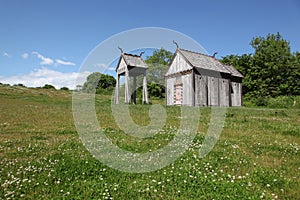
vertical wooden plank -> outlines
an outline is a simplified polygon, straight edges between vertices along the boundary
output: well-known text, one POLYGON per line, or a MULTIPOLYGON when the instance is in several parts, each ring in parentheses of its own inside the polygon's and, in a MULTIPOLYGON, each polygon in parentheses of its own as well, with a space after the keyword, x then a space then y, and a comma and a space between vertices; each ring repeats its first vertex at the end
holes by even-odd
POLYGON ((120 83, 120 76, 121 75, 117 74, 116 84, 115 95, 115 104, 119 104, 119 97, 120 83))
POLYGON ((202 76, 201 83, 201 95, 202 93, 201 104, 204 106, 208 106, 208 87, 207 78, 208 80, 207 76, 202 76))
POLYGON ((211 106, 212 105, 211 100, 212 96, 211 98, 212 94, 210 93, 212 93, 211 84, 211 77, 208 76, 207 79, 207 85, 208 91, 207 89, 208 93, 208 106, 211 106))
POLYGON ((224 81, 221 77, 219 80, 219 106, 223 107, 224 105, 225 100, 224 89, 224 81))
POLYGON ((169 99, 171 94, 171 90, 172 90, 170 86, 169 87, 170 78, 168 77, 166 77, 165 80, 166 94, 165 92, 166 104, 167 106, 171 105, 169 99))
POLYGON ((236 106, 237 105, 236 98, 236 91, 237 93, 236 88, 236 83, 235 82, 231 82, 231 100, 232 106, 236 106))
POLYGON ((195 107, 195 73, 196 72, 192 71, 190 78, 192 86, 191 88, 192 102, 191 102, 193 107, 194 105, 195 107))
POLYGON ((214 77, 212 77, 208 76, 208 105, 211 106, 219 106, 219 83, 218 78, 214 77))
POLYGON ((190 96, 189 98, 188 84, 189 82, 187 80, 187 76, 181 76, 182 82, 182 87, 183 99, 182 103, 183 101, 183 105, 188 105, 188 103, 190 96))
POLYGON ((194 79, 195 83, 194 81, 195 87, 195 106, 201 106, 200 101, 200 86, 201 88, 200 84, 201 76, 197 74, 194 75, 194 79))
POLYGON ((212 79, 211 81, 212 77, 208 76, 207 78, 208 88, 208 106, 212 106, 213 105, 212 100, 213 96, 213 92, 212 79))
POLYGON ((237 83, 237 95, 236 93, 237 105, 235 106, 242 106, 242 84, 241 83, 237 83))
POLYGON ((220 78, 219 81, 219 105, 222 107, 228 107, 229 105, 229 84, 228 79, 220 78))
POLYGON ((242 83, 239 84, 240 90, 239 89, 240 93, 239 96, 240 102, 239 106, 242 106, 243 105, 243 101, 242 97, 243 93, 242 87, 242 83))
POLYGON ((183 105, 192 106, 193 106, 193 94, 192 77, 193 79, 192 73, 190 74, 188 74, 181 76, 182 80, 183 88, 183 105))
POLYGON ((232 102, 232 106, 242 106, 242 84, 238 82, 232 82, 231 86, 232 88, 231 98, 232 102))
POLYGON ((165 80, 167 80, 167 84, 166 82, 167 88, 166 95, 167 101, 167 105, 174 105, 174 89, 175 81, 175 77, 169 77, 165 80))
POLYGON ((195 106, 207 106, 208 97, 207 94, 207 76, 201 75, 196 74, 195 77, 195 106))
POLYGON ((232 106, 237 106, 237 100, 236 96, 238 91, 237 91, 236 87, 237 88, 236 82, 232 82, 231 84, 232 90, 231 96, 232 102, 232 106))
POLYGON ((232 86, 232 82, 229 78, 228 80, 228 85, 229 89, 228 93, 229 99, 229 107, 232 107, 232 88, 231 84, 232 86))

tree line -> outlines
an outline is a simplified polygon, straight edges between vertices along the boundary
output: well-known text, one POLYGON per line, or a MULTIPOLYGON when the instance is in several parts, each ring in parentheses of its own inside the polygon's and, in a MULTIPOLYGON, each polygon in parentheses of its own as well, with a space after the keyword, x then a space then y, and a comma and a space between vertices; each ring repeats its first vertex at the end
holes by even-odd
MULTIPOLYGON (((253 53, 238 55, 228 55, 219 59, 222 63, 233 66, 243 74, 243 93, 244 99, 255 101, 260 104, 258 101, 262 101, 267 98, 271 97, 286 96, 293 96, 300 95, 300 52, 291 52, 290 43, 281 36, 279 32, 276 34, 269 34, 265 37, 256 37, 251 40, 250 44, 253 49, 253 53)), ((145 60, 149 67, 147 74, 149 96, 162 98, 165 96, 164 79, 164 75, 167 69, 169 63, 173 55, 172 52, 163 49, 155 50, 151 56, 147 56, 145 60)), ((82 89, 85 91, 91 91, 96 90, 97 93, 101 93, 110 91, 111 93, 116 83, 115 78, 109 75, 99 73, 98 71, 88 76, 87 80, 84 84, 82 89)), ((137 88, 137 94, 138 95, 141 88, 137 88)))
POLYGON ((287 96, 295 96, 300 95, 300 52, 291 52, 290 43, 286 40, 278 33, 276 34, 269 34, 265 37, 256 37, 251 40, 250 44, 254 50, 254 52, 249 54, 235 55, 229 55, 224 57, 220 60, 222 63, 232 65, 244 75, 243 82, 243 92, 244 98, 258 101, 262 101, 270 97, 287 96))
MULTIPOLYGON (((20 83, 11 85, 10 84, 6 84, 5 82, 5 84, 0 82, 0 86, 7 87, 13 86, 14 87, 20 87, 27 88, 24 84, 20 83)), ((34 87, 38 89, 43 89, 56 90, 56 89, 53 85, 49 84, 45 84, 44 86, 40 87, 34 87)), ((69 88, 64 86, 59 89, 62 90, 69 91, 69 88)))

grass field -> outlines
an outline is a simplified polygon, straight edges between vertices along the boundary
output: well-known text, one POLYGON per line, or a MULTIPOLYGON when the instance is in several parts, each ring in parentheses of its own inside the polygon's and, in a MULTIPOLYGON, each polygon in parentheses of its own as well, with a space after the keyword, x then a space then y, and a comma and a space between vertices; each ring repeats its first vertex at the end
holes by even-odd
MULTIPOLYGON (((160 199, 300 199, 300 158, 299 154, 300 134, 300 109, 227 108, 225 127, 220 138, 212 151, 204 158, 199 158, 197 153, 204 139, 209 124, 210 108, 200 108, 201 116, 199 128, 193 144, 186 153, 172 164, 156 171, 144 173, 128 173, 109 168, 93 157, 86 149, 80 140, 73 121, 72 106, 72 93, 67 91, 60 91, 19 87, 0 87, 0 199, 160 199)), ((168 144, 173 139, 173 133, 177 128, 180 121, 179 115, 180 107, 167 107, 167 123, 161 133, 153 137, 145 139, 137 139, 124 134, 117 126, 111 113, 109 96, 97 95, 95 103, 98 119, 106 134, 115 144, 124 149, 137 152, 145 152, 154 150, 168 144)), ((133 119, 137 124, 146 125, 149 121, 148 112, 150 105, 130 105, 130 112, 133 119)))

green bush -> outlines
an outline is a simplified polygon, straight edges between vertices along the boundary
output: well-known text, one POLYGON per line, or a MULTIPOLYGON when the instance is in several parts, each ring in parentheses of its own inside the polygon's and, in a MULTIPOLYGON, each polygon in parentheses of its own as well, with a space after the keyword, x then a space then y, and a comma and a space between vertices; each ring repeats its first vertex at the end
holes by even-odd
POLYGON ((46 84, 41 88, 46 89, 54 89, 55 91, 55 87, 49 84, 46 84))
POLYGON ((255 105, 260 106, 267 106, 269 102, 269 98, 267 97, 259 97, 254 100, 255 104, 255 105))
POLYGON ((288 96, 268 97, 262 97, 256 98, 249 96, 245 95, 243 99, 243 106, 248 107, 255 107, 259 106, 260 107, 279 108, 295 108, 300 109, 300 96, 288 96))
POLYGON ((68 91, 70 89, 67 87, 61 87, 60 90, 64 90, 68 91))
POLYGON ((292 107, 295 108, 296 108, 300 109, 300 96, 296 96, 292 99, 294 100, 293 103, 292 107))
POLYGON ((268 105, 269 97, 262 97, 264 96, 259 97, 255 97, 256 95, 251 94, 247 94, 243 96, 243 106, 248 107, 259 107, 266 106, 268 105))
POLYGON ((269 99, 268 103, 268 107, 273 108, 289 108, 293 106, 294 99, 292 98, 294 97, 289 96, 277 96, 279 97, 271 98, 269 99))
POLYGON ((97 88, 96 90, 96 94, 113 95, 111 94, 113 94, 114 88, 113 87, 109 87, 105 89, 103 88, 97 88))

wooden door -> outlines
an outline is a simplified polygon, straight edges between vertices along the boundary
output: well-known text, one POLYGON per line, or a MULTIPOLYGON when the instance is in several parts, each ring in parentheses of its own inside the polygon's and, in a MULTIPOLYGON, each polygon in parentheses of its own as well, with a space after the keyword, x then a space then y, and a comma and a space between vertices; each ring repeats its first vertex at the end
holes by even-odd
POLYGON ((182 84, 177 84, 176 86, 175 84, 174 90, 175 88, 174 92, 175 90, 174 99, 174 104, 177 105, 182 105, 183 99, 183 89, 182 84))

